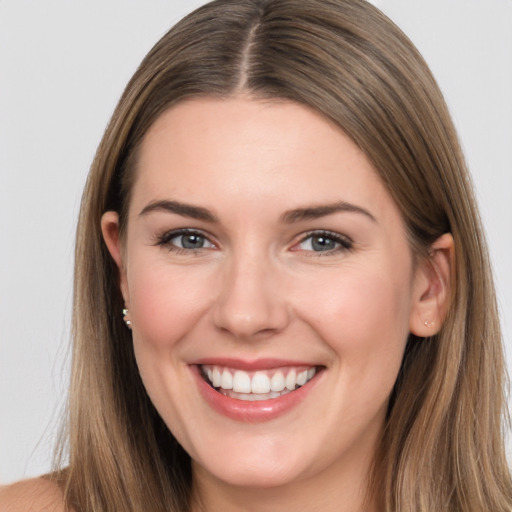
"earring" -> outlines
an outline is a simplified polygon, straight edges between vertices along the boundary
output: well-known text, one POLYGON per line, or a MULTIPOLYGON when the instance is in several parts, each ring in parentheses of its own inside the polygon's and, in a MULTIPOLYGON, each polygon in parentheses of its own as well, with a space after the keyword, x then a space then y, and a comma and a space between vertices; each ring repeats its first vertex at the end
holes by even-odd
POLYGON ((424 323, 424 325, 428 328, 429 328, 433 327, 434 323, 433 321, 427 320, 424 323))
POLYGON ((129 312, 127 308, 124 308, 122 311, 123 315, 123 319, 127 327, 127 328, 131 330, 131 321, 128 316, 129 314, 129 312))

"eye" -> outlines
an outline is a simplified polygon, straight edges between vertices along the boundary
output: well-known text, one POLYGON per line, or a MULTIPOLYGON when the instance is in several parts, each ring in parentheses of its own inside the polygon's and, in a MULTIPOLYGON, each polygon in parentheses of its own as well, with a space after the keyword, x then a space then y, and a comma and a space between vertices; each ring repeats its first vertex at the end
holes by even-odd
POLYGON ((295 250, 298 250, 314 252, 337 252, 351 249, 353 245, 352 241, 347 237, 337 233, 325 231, 318 232, 314 232, 310 233, 302 239, 295 250))
POLYGON ((205 235, 200 232, 186 229, 182 229, 180 230, 170 231, 158 238, 157 245, 166 246, 169 250, 180 251, 196 251, 202 249, 207 249, 216 247, 205 235))

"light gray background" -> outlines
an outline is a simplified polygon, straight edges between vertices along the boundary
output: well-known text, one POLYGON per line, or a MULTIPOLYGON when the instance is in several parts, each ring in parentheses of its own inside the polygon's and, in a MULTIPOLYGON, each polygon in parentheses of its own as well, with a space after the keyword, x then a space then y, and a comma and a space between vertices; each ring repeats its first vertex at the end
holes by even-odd
MULTIPOLYGON (((150 46, 180 17, 205 1, 166 0, 0 0, 0 483, 48 472, 58 417, 66 394, 71 296, 73 238, 82 185, 100 137, 125 84, 150 46)), ((457 126, 474 179, 493 258, 507 347, 512 345, 512 0, 378 0, 374 2, 406 31, 425 56, 444 91, 457 126)), ((508 348, 511 367, 512 350, 508 348)))

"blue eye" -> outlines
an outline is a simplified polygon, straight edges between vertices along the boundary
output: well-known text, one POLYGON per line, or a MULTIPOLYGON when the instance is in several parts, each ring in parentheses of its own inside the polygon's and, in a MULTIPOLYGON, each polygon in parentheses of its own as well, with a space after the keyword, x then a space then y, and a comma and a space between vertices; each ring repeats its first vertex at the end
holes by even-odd
POLYGON ((336 252, 342 250, 347 250, 352 248, 352 241, 346 237, 336 233, 326 232, 318 232, 307 235, 297 246, 301 250, 315 252, 336 252))
POLYGON ((179 230, 166 233, 163 236, 159 237, 157 244, 168 247, 171 250, 193 251, 208 248, 213 248, 216 246, 211 242, 205 236, 199 232, 188 230, 179 230))

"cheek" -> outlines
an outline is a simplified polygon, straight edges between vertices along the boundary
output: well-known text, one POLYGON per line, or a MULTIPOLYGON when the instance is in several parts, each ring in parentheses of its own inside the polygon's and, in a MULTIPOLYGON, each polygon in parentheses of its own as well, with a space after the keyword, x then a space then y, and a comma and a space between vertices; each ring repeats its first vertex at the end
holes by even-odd
POLYGON ((308 316, 311 322, 340 333, 341 337, 351 337, 357 333, 375 333, 379 332, 384 336, 393 338, 407 332, 410 307, 410 295, 409 286, 405 279, 381 272, 350 272, 334 277, 328 275, 324 282, 316 281, 315 285, 307 286, 300 295, 304 300, 301 307, 304 314, 308 316))
POLYGON ((353 272, 324 284, 327 286, 318 286, 301 295, 305 298, 300 307, 300 313, 331 349, 335 363, 344 369, 340 373, 355 390, 381 386, 389 390, 394 384, 402 359, 408 335, 410 305, 410 298, 407 280, 388 272, 363 273, 353 272))
POLYGON ((128 282, 130 295, 130 307, 134 336, 154 350, 166 350, 177 343, 190 332, 202 316, 211 301, 211 291, 213 287, 211 280, 211 273, 199 267, 192 272, 188 269, 175 266, 171 268, 164 263, 159 262, 152 264, 147 263, 143 265, 133 265, 133 270, 129 274, 128 282))
POLYGON ((130 314, 132 318, 132 330, 135 355, 140 374, 151 401, 177 437, 183 440, 188 439, 187 418, 193 416, 193 410, 189 411, 189 404, 193 404, 193 386, 190 373, 182 362, 183 350, 189 345, 195 331, 211 301, 208 292, 212 287, 210 274, 198 268, 192 273, 189 268, 171 267, 164 261, 151 261, 148 257, 136 259, 132 254, 131 265, 128 270, 128 282, 130 297, 130 314))

